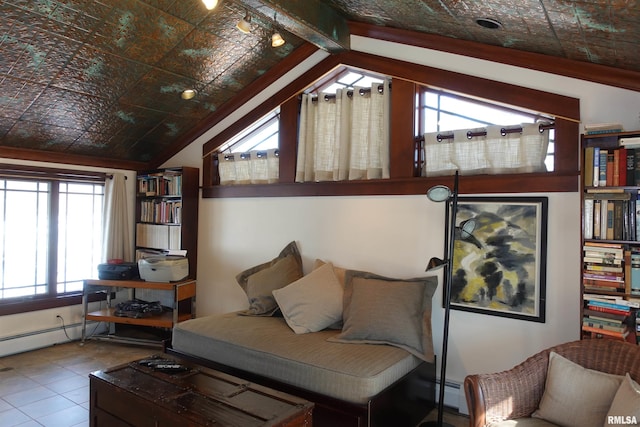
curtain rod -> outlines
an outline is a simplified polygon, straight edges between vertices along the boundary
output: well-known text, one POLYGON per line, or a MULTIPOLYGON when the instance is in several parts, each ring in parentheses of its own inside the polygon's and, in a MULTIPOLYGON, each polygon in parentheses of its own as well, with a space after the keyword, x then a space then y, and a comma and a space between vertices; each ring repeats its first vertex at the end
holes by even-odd
MULTIPOLYGON (((112 174, 108 174, 105 176, 109 179, 113 179, 114 175, 112 174)), ((125 175, 124 178, 126 180, 129 178, 125 175)))
MULTIPOLYGON (((268 157, 268 152, 266 151, 258 151, 254 153, 258 159, 259 158, 268 157)), ((251 152, 247 152, 243 153, 239 154, 240 159, 245 160, 250 159, 251 157, 251 152)), ((234 161, 235 159, 235 155, 233 154, 225 154, 224 156, 224 160, 227 161, 234 161)), ((274 153, 275 157, 279 157, 279 150, 275 150, 274 153)), ((219 158, 217 154, 214 158, 219 158)))
MULTIPOLYGON (((371 92, 371 88, 359 88, 358 94, 362 96, 371 92)), ((323 97, 325 101, 328 101, 336 98, 336 94, 330 94, 326 93, 323 97)), ((378 87, 377 90, 380 94, 384 93, 384 83, 378 83, 378 87)), ((312 102, 316 102, 319 98, 319 95, 312 95, 312 102)), ((347 97, 353 97, 353 90, 347 90, 347 97)), ((389 88, 391 88, 391 83, 389 83, 389 88)))
MULTIPOLYGON (((523 131, 523 127, 502 127, 501 130, 501 135, 506 136, 507 134, 518 133, 523 131)), ((436 137, 438 142, 442 142, 444 140, 453 139, 455 134, 451 133, 444 134, 438 133, 436 137)), ((468 131, 467 134, 467 138, 470 139, 474 137, 484 136, 488 135, 486 131, 480 131, 476 132, 468 131)), ((545 130, 554 129, 555 123, 544 124, 542 123, 538 126, 540 134, 545 130)), ((420 137, 419 141, 423 142, 425 137, 420 137)))

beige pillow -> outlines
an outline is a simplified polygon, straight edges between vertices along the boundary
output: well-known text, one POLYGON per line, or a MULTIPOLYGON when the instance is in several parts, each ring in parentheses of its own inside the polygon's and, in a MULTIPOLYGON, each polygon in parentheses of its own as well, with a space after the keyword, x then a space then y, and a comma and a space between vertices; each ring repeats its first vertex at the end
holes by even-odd
POLYGON ((632 379, 628 373, 627 373, 618 390, 608 411, 604 426, 606 427, 624 425, 640 425, 640 385, 632 379))
POLYGON ((237 281, 247 295, 249 303, 249 309, 239 313, 246 315, 271 316, 278 308, 272 293, 276 289, 284 287, 297 280, 303 276, 301 257, 295 242, 291 242, 282 250, 278 256, 272 260, 253 267, 242 272, 235 277, 237 281))
POLYGON ((307 275, 283 288, 272 291, 273 295, 287 323, 296 334, 300 334, 320 331, 341 320, 343 305, 343 287, 336 277, 332 265, 328 263, 314 270, 307 275))
POLYGON ((384 277, 366 272, 347 270, 344 297, 343 319, 344 325, 340 334, 329 339, 330 341, 352 343, 388 344, 402 348, 422 359, 430 362, 434 361, 433 345, 431 331, 431 300, 437 286, 436 276, 404 280, 384 277))
POLYGON ((531 417, 540 418, 558 425, 568 427, 578 426, 583 427, 600 427, 604 425, 607 413, 624 377, 585 368, 561 356, 554 352, 550 352, 549 363, 544 392, 538 409, 533 413, 531 417))

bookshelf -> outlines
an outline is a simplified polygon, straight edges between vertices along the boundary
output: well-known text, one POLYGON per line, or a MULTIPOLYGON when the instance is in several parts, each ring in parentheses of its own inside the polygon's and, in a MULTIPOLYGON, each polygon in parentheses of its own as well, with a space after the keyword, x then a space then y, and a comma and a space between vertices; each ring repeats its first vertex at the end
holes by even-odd
POLYGON ((581 292, 583 301, 582 326, 582 338, 603 338, 623 340, 640 344, 639 316, 640 308, 640 131, 627 132, 606 130, 592 133, 583 134, 581 138, 582 152, 581 184, 582 192, 582 255, 581 292))
POLYGON ((159 169, 138 173, 137 177, 136 218, 136 260, 146 257, 166 253, 170 251, 186 251, 186 255, 189 261, 189 274, 188 278, 195 279, 197 268, 197 235, 199 191, 199 169, 190 167, 159 169))

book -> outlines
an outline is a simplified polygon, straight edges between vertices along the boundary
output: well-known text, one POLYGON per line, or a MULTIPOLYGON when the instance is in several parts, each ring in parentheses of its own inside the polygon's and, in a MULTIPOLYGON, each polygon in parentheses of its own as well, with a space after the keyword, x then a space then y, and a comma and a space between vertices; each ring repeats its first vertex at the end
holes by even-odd
POLYGON ((621 266, 613 266, 596 264, 590 263, 586 263, 585 266, 585 270, 592 271, 613 272, 623 272, 623 267, 621 266))
POLYGON ((593 232, 594 224, 594 199, 590 199, 584 198, 584 230, 583 234, 585 239, 590 239, 594 238, 593 232))
MULTIPOLYGON (((635 181, 635 148, 623 148, 626 152, 626 180, 625 185, 635 185, 639 184, 635 181)), ((585 172, 586 174, 586 169, 585 172)))
POLYGON ((598 176, 599 177, 598 186, 607 186, 607 172, 608 150, 604 149, 600 149, 599 167, 598 176))
POLYGON ((618 133, 623 131, 623 126, 618 123, 598 123, 594 124, 585 124, 584 128, 587 135, 596 135, 610 133, 618 133))
POLYGON ((616 314, 593 310, 586 307, 583 311, 583 315, 589 317, 593 319, 597 319, 619 324, 623 323, 627 319, 627 315, 616 314))
POLYGON ((612 324, 608 322, 590 318, 583 318, 582 326, 587 326, 593 328, 603 329, 617 332, 622 333, 627 330, 628 330, 628 326, 625 324, 612 324))
POLYGON ((610 330, 597 328, 589 326, 583 326, 582 327, 583 331, 592 332, 598 334, 606 335, 624 340, 625 340, 629 333, 628 327, 622 332, 612 331, 610 330))
POLYGON ((593 177, 594 147, 586 147, 584 155, 585 156, 584 165, 584 186, 589 187, 593 185, 593 177))
POLYGON ((634 148, 639 148, 640 146, 640 137, 621 137, 623 138, 619 138, 619 144, 621 147, 634 148))
MULTIPOLYGON (((600 158, 600 148, 598 147, 594 147, 593 162, 593 186, 598 188, 599 184, 599 172, 600 166, 599 168, 600 158)), ((636 168, 636 171, 634 171, 634 175, 639 173, 636 168)))
POLYGON ((592 298, 588 300, 588 304, 590 308, 595 307, 610 308, 608 309, 617 310, 623 312, 629 313, 631 308, 630 306, 618 303, 618 300, 614 300, 617 302, 611 302, 605 301, 598 299, 592 298))

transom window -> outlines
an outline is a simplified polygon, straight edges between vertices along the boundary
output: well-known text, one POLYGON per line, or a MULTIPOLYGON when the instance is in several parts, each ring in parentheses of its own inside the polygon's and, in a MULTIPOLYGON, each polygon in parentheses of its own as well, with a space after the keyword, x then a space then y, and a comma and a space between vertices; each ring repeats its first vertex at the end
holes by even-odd
MULTIPOLYGON (((539 113, 529 112, 488 102, 425 87, 421 87, 416 99, 416 135, 422 135, 429 132, 443 132, 494 125, 514 126, 526 123, 535 123, 542 120, 553 121, 553 119, 539 113)), ((554 130, 549 129, 549 143, 545 163, 548 172, 553 171, 554 165, 554 130)))

